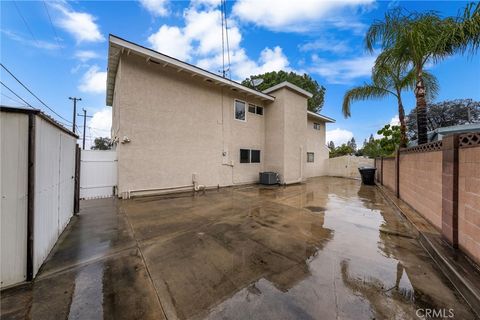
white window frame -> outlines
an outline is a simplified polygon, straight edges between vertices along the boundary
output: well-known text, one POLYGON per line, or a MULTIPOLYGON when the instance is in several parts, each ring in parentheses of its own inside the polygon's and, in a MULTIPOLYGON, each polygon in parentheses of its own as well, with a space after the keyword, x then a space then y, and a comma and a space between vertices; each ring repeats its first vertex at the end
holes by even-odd
POLYGON ((248 103, 246 101, 238 99, 234 99, 233 107, 233 111, 234 119, 241 122, 247 122, 247 113, 249 113, 248 110, 248 103), (236 101, 244 103, 245 109, 245 118, 244 120, 236 118, 236 101))

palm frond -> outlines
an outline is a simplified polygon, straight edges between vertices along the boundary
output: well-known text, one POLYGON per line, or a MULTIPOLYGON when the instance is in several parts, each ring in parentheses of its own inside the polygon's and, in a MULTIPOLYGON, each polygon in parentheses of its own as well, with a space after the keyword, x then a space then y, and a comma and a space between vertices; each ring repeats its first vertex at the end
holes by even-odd
POLYGON ((345 93, 342 106, 342 112, 345 118, 351 117, 350 106, 351 108, 351 103, 355 101, 359 101, 371 99, 377 99, 382 98, 392 93, 391 92, 383 88, 378 87, 370 84, 364 84, 364 85, 349 90, 345 93))
POLYGON ((439 85, 436 77, 432 74, 428 72, 424 71, 422 76, 426 92, 426 99, 429 101, 433 101, 437 95, 439 91, 439 85))

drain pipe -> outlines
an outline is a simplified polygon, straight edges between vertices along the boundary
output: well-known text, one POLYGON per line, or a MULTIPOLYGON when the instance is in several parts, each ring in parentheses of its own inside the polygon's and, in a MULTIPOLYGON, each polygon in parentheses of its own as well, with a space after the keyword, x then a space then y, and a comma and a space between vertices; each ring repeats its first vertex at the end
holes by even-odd
POLYGON ((192 180, 194 187, 194 191, 199 192, 197 191, 203 190, 205 193, 206 186, 204 185, 198 184, 197 174, 195 173, 193 173, 192 176, 192 180))

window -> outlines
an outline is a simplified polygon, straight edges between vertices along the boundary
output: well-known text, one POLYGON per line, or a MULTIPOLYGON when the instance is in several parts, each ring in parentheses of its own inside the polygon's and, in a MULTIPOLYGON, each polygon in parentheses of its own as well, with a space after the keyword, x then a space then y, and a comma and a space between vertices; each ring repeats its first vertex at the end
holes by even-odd
POLYGON ((259 106, 256 106, 256 114, 261 115, 263 115, 263 107, 259 106))
POLYGON ((246 106, 245 102, 237 100, 235 100, 234 108, 235 116, 234 114, 236 120, 246 121, 246 113, 245 108, 246 110, 246 106))
POLYGON ((260 163, 260 150, 251 150, 251 163, 260 163))
POLYGON ((261 153, 260 150, 240 149, 240 163, 260 163, 261 156, 260 153, 261 153))
POLYGON ((240 163, 250 163, 250 150, 248 149, 240 149, 240 163))
POLYGON ((314 123, 313 126, 314 129, 317 130, 321 130, 321 125, 318 123, 314 123))
POLYGON ((248 111, 251 113, 255 113, 256 110, 256 106, 252 104, 249 104, 248 111))
POLYGON ((307 152, 307 162, 314 162, 314 153, 312 152, 307 152))

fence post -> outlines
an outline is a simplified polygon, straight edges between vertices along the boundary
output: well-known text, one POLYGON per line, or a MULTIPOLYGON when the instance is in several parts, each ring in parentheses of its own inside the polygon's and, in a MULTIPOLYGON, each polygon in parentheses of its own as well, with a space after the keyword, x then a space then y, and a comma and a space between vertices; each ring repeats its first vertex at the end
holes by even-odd
POLYGON ((399 198, 400 198, 400 180, 399 182, 400 176, 400 148, 398 148, 396 149, 395 162, 395 166, 396 174, 395 179, 396 187, 395 185, 396 197, 399 198))
POLYGON ((78 144, 76 144, 75 153, 75 175, 74 196, 74 212, 75 214, 79 213, 80 209, 80 172, 81 150, 78 144))
POLYGON ((459 163, 458 148, 459 142, 458 135, 454 134, 443 137, 442 142, 442 233, 454 248, 458 248, 458 189, 459 163))
POLYGON ((381 167, 380 165, 381 170, 379 171, 381 171, 380 182, 383 187, 383 168, 384 158, 385 157, 381 156, 381 167))

